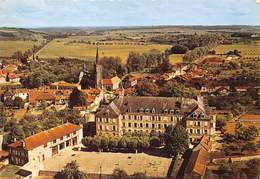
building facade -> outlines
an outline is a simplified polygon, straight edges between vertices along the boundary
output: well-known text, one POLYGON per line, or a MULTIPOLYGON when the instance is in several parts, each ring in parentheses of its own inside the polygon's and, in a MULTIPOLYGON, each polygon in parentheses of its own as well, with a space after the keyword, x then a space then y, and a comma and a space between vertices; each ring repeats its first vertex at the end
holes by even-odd
POLYGON ((22 168, 33 172, 33 176, 37 176, 37 172, 41 169, 40 167, 43 161, 50 158, 54 155, 59 154, 63 150, 67 148, 75 146, 80 144, 83 137, 82 127, 80 126, 68 123, 52 128, 46 131, 44 131, 28 137, 22 140, 17 141, 9 145, 9 162, 16 165, 23 166, 22 168))
POLYGON ((201 100, 190 99, 184 98, 168 97, 151 97, 129 96, 121 96, 115 100, 108 105, 102 108, 97 112, 96 117, 96 131, 98 135, 107 134, 117 135, 121 136, 126 133, 131 132, 144 132, 149 133, 153 131, 161 133, 166 129, 168 125, 174 125, 179 122, 183 124, 187 129, 187 130, 190 135, 190 141, 194 141, 197 137, 201 137, 203 134, 208 135, 213 135, 215 132, 215 123, 214 116, 210 114, 204 106, 201 106, 201 100), (199 131, 191 128, 190 124, 194 124, 196 123, 196 129, 200 126, 200 131, 194 135, 191 133, 191 129, 195 131, 199 131))

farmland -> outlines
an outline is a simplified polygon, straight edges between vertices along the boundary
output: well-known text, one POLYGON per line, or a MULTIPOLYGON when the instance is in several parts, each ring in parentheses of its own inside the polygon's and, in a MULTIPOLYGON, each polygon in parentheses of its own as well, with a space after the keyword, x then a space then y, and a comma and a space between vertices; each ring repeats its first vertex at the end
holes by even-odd
POLYGON ((217 54, 224 54, 232 50, 236 49, 240 51, 241 51, 241 55, 244 57, 255 57, 260 56, 260 43, 258 40, 258 42, 250 44, 241 44, 225 45, 220 45, 215 48, 217 54))
MULTIPOLYGON (((55 40, 48 44, 38 55, 41 58, 58 58, 62 56, 65 57, 69 58, 92 59, 95 57, 96 53, 96 45, 89 44, 83 43, 72 43, 71 39, 58 39, 60 40, 55 40)), ((128 42, 121 42, 121 44, 118 42, 110 41, 106 41, 106 43, 112 43, 108 45, 99 45, 100 53, 100 57, 107 56, 116 56, 120 57, 123 61, 123 63, 125 63, 128 56, 129 52, 136 52, 140 53, 147 52, 150 50, 154 49, 158 50, 162 52, 166 49, 171 47, 169 45, 151 44, 135 44, 137 43, 128 44, 128 42)))
POLYGON ((14 52, 19 51, 23 52, 27 50, 32 48, 34 44, 35 45, 39 45, 40 42, 29 41, 15 40, 14 41, 10 40, 11 41, 0 41, 0 57, 8 57, 12 56, 14 52))

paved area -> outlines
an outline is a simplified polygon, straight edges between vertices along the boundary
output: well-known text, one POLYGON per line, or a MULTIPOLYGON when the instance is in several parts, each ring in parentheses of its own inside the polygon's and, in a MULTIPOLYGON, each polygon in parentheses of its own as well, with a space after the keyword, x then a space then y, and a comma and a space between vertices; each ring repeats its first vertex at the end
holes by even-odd
POLYGON ((152 156, 142 153, 137 154, 129 153, 107 153, 75 151, 71 150, 72 149, 67 149, 60 154, 55 156, 52 158, 44 162, 44 170, 57 171, 61 170, 65 165, 67 163, 71 161, 76 160, 79 166, 81 171, 82 170, 88 173, 94 173, 111 174, 115 168, 119 168, 125 170, 128 174, 132 174, 135 172, 144 172, 148 176, 166 176, 171 162, 171 158, 164 158, 160 157, 152 156))

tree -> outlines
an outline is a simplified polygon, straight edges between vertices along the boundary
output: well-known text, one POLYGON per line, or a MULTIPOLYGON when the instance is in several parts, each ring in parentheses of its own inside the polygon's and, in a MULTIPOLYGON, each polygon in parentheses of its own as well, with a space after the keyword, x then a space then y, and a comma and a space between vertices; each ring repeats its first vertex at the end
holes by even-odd
POLYGON ((138 145, 138 140, 135 138, 130 138, 130 140, 128 140, 127 147, 128 149, 132 150, 132 151, 137 149, 138 145))
POLYGON ((176 45, 171 48, 171 52, 174 54, 184 54, 189 50, 186 46, 182 45, 176 45))
POLYGON ((137 95, 142 96, 158 96, 159 94, 159 87, 154 83, 149 81, 145 81, 143 82, 138 84, 136 88, 136 91, 137 95))
POLYGON ((126 137, 122 137, 119 141, 118 143, 118 147, 121 148, 126 148, 127 146, 128 140, 130 140, 126 137))
POLYGON ((79 88, 74 88, 71 94, 70 93, 69 102, 69 107, 72 108, 75 106, 82 106, 86 105, 86 98, 83 92, 78 89, 79 88))
POLYGON ((5 124, 5 116, 4 109, 4 105, 1 101, 0 103, 0 132, 2 132, 2 128, 4 128, 5 124))
POLYGON ((79 166, 77 165, 76 161, 72 161, 72 162, 66 164, 66 165, 62 171, 55 176, 56 179, 85 179, 87 177, 86 173, 83 172, 79 170, 79 166))
POLYGON ((128 174, 123 170, 119 169, 115 169, 113 172, 111 177, 109 178, 112 179, 128 179, 128 174))
POLYGON ((253 159, 249 160, 247 163, 246 161, 247 171, 248 178, 253 178, 251 179, 257 178, 260 174, 260 160, 258 159, 253 159))
POLYGON ((22 98, 20 97, 15 97, 14 102, 13 100, 13 105, 19 108, 23 108, 25 103, 24 102, 22 98))
POLYGON ((186 130, 182 125, 178 124, 174 125, 176 126, 170 125, 166 128, 166 130, 164 136, 165 143, 165 147, 169 154, 172 155, 176 155, 180 153, 184 153, 187 148, 188 150, 188 135, 186 130))
POLYGON ((146 179, 147 178, 145 173, 140 172, 136 172, 138 173, 134 173, 133 176, 132 174, 130 178, 133 179, 146 179))
POLYGON ((119 143, 118 138, 114 137, 110 137, 109 140, 108 146, 110 150, 112 150, 118 147, 118 141, 119 143))
POLYGON ((153 147, 160 147, 161 146, 161 142, 159 137, 157 136, 153 136, 152 138, 151 136, 150 142, 150 146, 153 147))

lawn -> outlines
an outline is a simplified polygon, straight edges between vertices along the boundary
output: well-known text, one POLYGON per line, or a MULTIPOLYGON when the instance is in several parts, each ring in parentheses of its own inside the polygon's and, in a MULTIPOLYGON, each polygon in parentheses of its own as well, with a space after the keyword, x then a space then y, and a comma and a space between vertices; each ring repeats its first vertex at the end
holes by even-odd
POLYGON ((39 45, 39 42, 29 41, 25 41, 19 40, 21 41, 16 40, 18 41, 0 41, 0 57, 8 57, 12 56, 14 52, 19 51, 23 52, 27 50, 32 48, 34 44, 35 45, 39 45))
MULTIPOLYGON (((94 58, 96 54, 96 45, 91 45, 83 43, 67 43, 72 41, 71 40, 65 39, 58 39, 60 40, 55 40, 50 43, 40 52, 38 56, 41 58, 58 58, 62 56, 65 57, 71 58, 90 59, 94 59, 94 58)), ((107 56, 117 56, 121 58, 123 62, 124 63, 125 63, 128 56, 129 52, 133 51, 134 52, 140 52, 138 53, 148 52, 149 50, 156 49, 162 52, 166 49, 170 47, 169 45, 152 44, 144 45, 140 45, 136 44, 132 45, 125 45, 114 44, 112 45, 100 45, 99 48, 100 53, 100 57, 107 56)))
POLYGON ((136 172, 143 172, 147 174, 147 176, 162 177, 166 177, 171 161, 171 158, 166 158, 153 156, 142 153, 135 154, 133 153, 122 153, 94 152, 72 151, 71 149, 67 149, 62 152, 58 155, 53 156, 51 159, 44 161, 44 170, 58 171, 62 169, 65 165, 67 163, 73 160, 76 160, 81 170, 82 170, 88 173, 100 173, 100 166, 102 169, 102 174, 111 174, 115 168, 119 168, 124 170, 130 175, 136 172))
POLYGON ((232 50, 236 49, 240 51, 241 51, 242 58, 243 57, 256 57, 260 56, 260 41, 259 41, 254 44, 240 44, 224 45, 220 45, 215 48, 217 54, 224 54, 232 50))
POLYGON ((182 63, 183 61, 183 56, 185 55, 179 54, 173 54, 169 56, 169 59, 171 64, 182 63))

